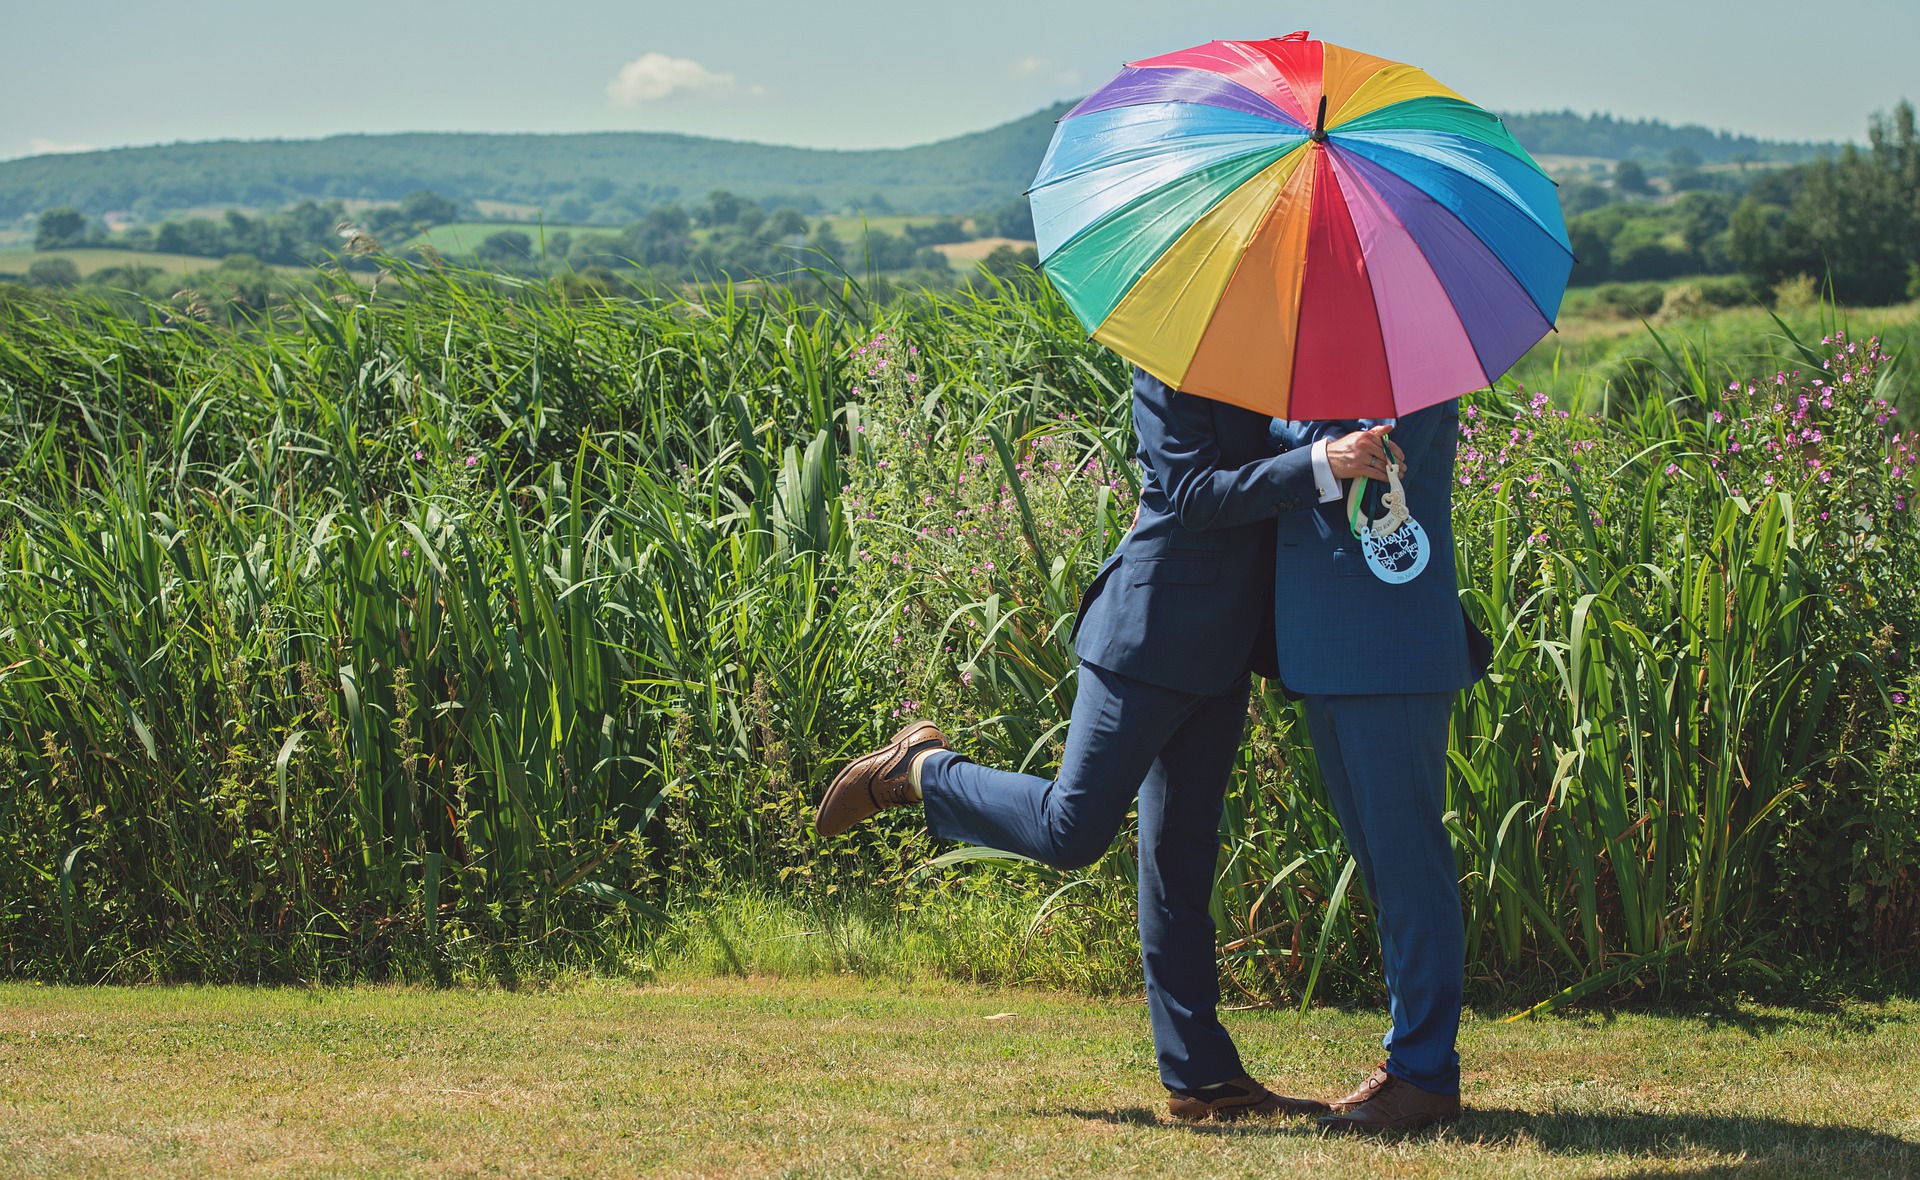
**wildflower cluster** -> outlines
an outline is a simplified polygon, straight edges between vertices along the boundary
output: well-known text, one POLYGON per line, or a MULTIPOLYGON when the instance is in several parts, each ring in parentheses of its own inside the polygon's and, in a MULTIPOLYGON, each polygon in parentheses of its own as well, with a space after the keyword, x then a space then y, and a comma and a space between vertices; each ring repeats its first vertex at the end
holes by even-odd
POLYGON ((1540 459, 1554 455, 1565 460, 1571 472, 1579 473, 1588 453, 1601 444, 1594 420, 1576 419, 1567 411, 1552 408, 1547 393, 1529 393, 1520 385, 1510 406, 1492 397, 1475 398, 1462 405, 1456 476, 1461 489, 1499 492, 1516 473, 1509 470, 1517 464, 1526 469, 1517 472, 1518 479, 1526 485, 1529 498, 1540 499, 1543 475, 1539 468, 1540 459))
POLYGON ((1891 360, 1874 337, 1862 345, 1838 331, 1821 342, 1832 350, 1816 373, 1781 370, 1764 382, 1729 382, 1721 403, 1710 411, 1708 466, 1733 496, 1756 497, 1774 490, 1792 490, 1822 522, 1840 514, 1843 521, 1865 525, 1888 511, 1904 514, 1915 501, 1915 449, 1920 440, 1889 432, 1896 410, 1879 392, 1880 377, 1891 360))
POLYGON ((1011 667, 1072 666, 1067 639, 1077 594, 1133 515, 1133 485, 1079 420, 1064 411, 1046 421, 1024 421, 1009 415, 965 422, 943 416, 941 394, 925 380, 913 342, 884 330, 856 349, 852 459, 843 495, 853 528, 854 580, 859 593, 887 615, 887 672, 899 695, 890 713, 902 717, 933 707, 959 724, 994 712, 991 702, 1008 687, 1000 682, 1011 667))

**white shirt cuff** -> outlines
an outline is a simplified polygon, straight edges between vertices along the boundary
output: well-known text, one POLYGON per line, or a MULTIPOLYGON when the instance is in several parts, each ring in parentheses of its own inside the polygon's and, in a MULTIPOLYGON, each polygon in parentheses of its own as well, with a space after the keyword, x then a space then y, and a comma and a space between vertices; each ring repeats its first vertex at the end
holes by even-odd
POLYGON ((1311 456, 1319 502, 1324 503, 1338 499, 1342 493, 1341 481, 1337 480, 1333 475, 1327 455, 1328 440, 1322 439, 1315 442, 1311 449, 1311 456))

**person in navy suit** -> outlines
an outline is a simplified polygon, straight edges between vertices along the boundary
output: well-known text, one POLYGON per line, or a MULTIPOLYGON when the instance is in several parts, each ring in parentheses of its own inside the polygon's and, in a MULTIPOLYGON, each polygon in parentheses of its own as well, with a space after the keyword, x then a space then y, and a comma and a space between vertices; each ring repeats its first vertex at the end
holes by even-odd
POLYGON ((821 802, 815 828, 830 836, 886 807, 923 801, 933 835, 1010 851, 1065 870, 1088 866, 1103 856, 1137 800, 1139 822, 1139 926, 1152 1031, 1172 1114, 1192 1119, 1272 1111, 1325 1113, 1326 1103, 1276 1096, 1249 1077, 1216 1013, 1218 982, 1209 904, 1215 880, 1222 804, 1248 712, 1251 671, 1275 677, 1275 518, 1309 520, 1313 506, 1338 496, 1337 478, 1386 475, 1385 428, 1359 428, 1284 452, 1266 416, 1177 390, 1136 369, 1132 405, 1143 486, 1135 525, 1084 594, 1073 640, 1080 660, 1077 692, 1058 776, 1051 780, 979 766, 951 749, 937 727, 913 721, 887 746, 850 763, 837 776, 821 802))
MULTIPOLYGON (((1386 1061, 1322 1121, 1329 1129, 1368 1132, 1412 1129, 1459 1114, 1459 1066, 1455 1043, 1461 1008, 1464 938, 1458 870, 1445 824, 1448 723, 1455 695, 1483 675, 1490 651, 1486 640, 1465 617, 1457 597, 1450 495, 1458 433, 1458 403, 1451 400, 1388 424, 1405 460, 1400 475, 1408 512, 1428 534, 1430 560, 1417 576, 1396 585, 1373 575, 1355 531, 1380 513, 1369 506, 1352 513, 1345 498, 1280 518, 1277 525, 1275 619, 1278 672, 1288 691, 1301 695, 1321 777, 1374 909, 1391 1006, 1386 1061)), ((1274 422, 1274 441, 1288 453, 1317 453, 1332 439, 1381 422, 1274 422)))

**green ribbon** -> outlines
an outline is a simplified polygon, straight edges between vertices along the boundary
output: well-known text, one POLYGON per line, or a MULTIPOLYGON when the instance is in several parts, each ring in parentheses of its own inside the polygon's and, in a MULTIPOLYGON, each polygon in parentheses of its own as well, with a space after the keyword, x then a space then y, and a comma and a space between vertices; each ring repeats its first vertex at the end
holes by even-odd
POLYGON ((1352 535, 1357 539, 1362 539, 1363 531, 1361 522, 1365 519, 1364 502, 1368 477, 1356 477, 1357 482, 1349 497, 1349 522, 1352 535))
MULTIPOLYGON (((1363 539, 1361 521, 1365 519, 1364 504, 1368 481, 1367 477, 1355 477, 1357 481, 1354 490, 1350 493, 1348 514, 1351 533, 1357 539, 1363 539)), ((1382 436, 1383 446, 1387 445, 1386 441, 1390 436, 1390 431, 1388 435, 1382 436)), ((1388 465, 1392 466, 1391 451, 1388 451, 1388 465)))

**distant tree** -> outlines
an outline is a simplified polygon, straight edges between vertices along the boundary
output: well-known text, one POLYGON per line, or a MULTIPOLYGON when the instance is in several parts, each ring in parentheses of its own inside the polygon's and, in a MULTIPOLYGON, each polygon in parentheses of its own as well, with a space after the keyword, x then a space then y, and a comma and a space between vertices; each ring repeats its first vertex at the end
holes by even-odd
POLYGON ((808 243, 809 251, 819 256, 821 261, 830 261, 837 265, 844 265, 845 246, 835 233, 830 222, 824 219, 818 222, 808 243))
POLYGON ((1673 204, 1670 214, 1686 247, 1700 259, 1702 270, 1717 269, 1707 262, 1707 255, 1716 240, 1727 232, 1736 203, 1734 198, 1726 194, 1702 192, 1688 192, 1673 204))
POLYGON ((744 203, 735 222, 742 232, 750 236, 757 235, 767 219, 767 212, 758 205, 744 203))
POLYGON ((762 207, 774 212, 786 207, 792 207, 804 216, 811 216, 823 212, 826 207, 817 195, 810 193, 801 193, 796 195, 786 195, 763 199, 762 207))
POLYGON ((1033 241, 1036 237, 1030 204, 1026 197, 1020 196, 975 217, 976 224, 982 229, 982 236, 1009 238, 1018 241, 1033 241))
POLYGON ((526 261, 532 257, 532 241, 526 233, 513 230, 492 233, 483 240, 476 252, 477 257, 484 261, 508 263, 526 261))
POLYGON ((1667 151, 1666 156, 1668 162, 1674 169, 1697 169, 1704 163, 1703 158, 1694 148, 1686 144, 1676 144, 1667 151))
POLYGON ((903 228, 905 235, 918 246, 929 246, 955 243, 967 240, 965 230, 957 218, 948 217, 925 225, 909 225, 903 228))
POLYGON ((66 258, 48 258, 32 261, 27 272, 27 280, 30 285, 53 288, 68 288, 80 283, 80 274, 74 262, 66 258))
POLYGON ((1677 193, 1703 190, 1712 188, 1715 184, 1712 176, 1695 167, 1677 167, 1668 174, 1668 186, 1671 191, 1677 193))
POLYGON ((1749 195, 1737 207, 1730 219, 1729 238, 1731 255, 1736 266, 1761 286, 1769 288, 1785 275, 1792 261, 1784 240, 1787 211, 1780 205, 1749 195))
POLYGON ((230 318, 242 318, 241 312, 259 312, 266 309, 278 285, 277 274, 251 254, 238 253, 225 257, 218 266, 192 276, 191 283, 198 291, 216 296, 223 305, 230 318))
POLYGON ((35 250, 48 250, 83 244, 87 235, 87 223, 84 215, 70 205, 44 210, 40 215, 36 226, 35 250))
POLYGON ((1581 179, 1573 179, 1562 185, 1558 193, 1563 213, 1569 217, 1601 207, 1613 201, 1612 194, 1602 185, 1581 179))
POLYGON ((1587 286, 1606 281, 1610 273, 1610 248, 1611 236, 1605 223, 1589 216, 1576 216, 1568 221, 1569 238, 1575 258, 1573 269, 1569 279, 1570 285, 1587 286))
POLYGON ((981 263, 981 268, 990 274, 1004 281, 1018 283, 1031 281, 1039 265, 1037 250, 1033 247, 1016 248, 1003 244, 994 248, 981 263))
POLYGON ((685 235, 691 227, 692 220, 689 214, 677 204, 668 204, 649 211, 643 220, 644 226, 652 233, 685 235))
POLYGON ((1620 160, 1614 171, 1614 186, 1618 192, 1636 195, 1646 195, 1652 191, 1644 170, 1641 165, 1632 160, 1620 160))
POLYGON ((564 229, 545 236, 545 251, 548 256, 554 258, 564 258, 569 254, 572 244, 572 234, 564 229))
POLYGON ((889 271, 907 269, 913 265, 916 248, 907 238, 878 231, 869 231, 862 240, 861 247, 854 260, 857 265, 876 271, 889 271))
POLYGON ((1788 176, 1761 176, 1730 221, 1730 251, 1738 263, 1757 283, 1770 287, 1800 273, 1826 279, 1836 299, 1851 304, 1886 304, 1906 297, 1912 268, 1920 262, 1920 141, 1912 105, 1902 102, 1891 116, 1876 116, 1870 125, 1869 146, 1865 152, 1849 144, 1834 158, 1821 159, 1792 170, 1788 176))
POLYGON ((784 240, 796 237, 804 237, 807 232, 807 224, 805 218, 799 210, 791 206, 784 206, 775 210, 762 228, 762 236, 777 240, 784 240))
POLYGON ((406 222, 429 226, 452 223, 458 219, 458 207, 454 201, 430 190, 423 189, 410 194, 402 200, 399 211, 406 222))
POLYGON ((678 205, 666 205, 652 210, 629 230, 626 252, 631 259, 649 267, 680 267, 691 257, 692 243, 689 233, 691 226, 691 216, 678 205))
POLYGON ((1616 280, 1659 280, 1687 273, 1694 269, 1693 261, 1682 246, 1670 240, 1664 226, 1657 220, 1650 218, 1635 218, 1625 223, 1610 245, 1610 277, 1616 280))
POLYGON ((629 239, 622 235, 610 233, 588 233, 579 234, 573 242, 569 255, 571 263, 582 272, 595 266, 606 267, 624 264, 632 249, 629 239))
POLYGON ((694 211, 693 218, 702 227, 714 227, 737 224, 747 204, 741 198, 724 189, 714 189, 709 195, 706 203, 694 211))

